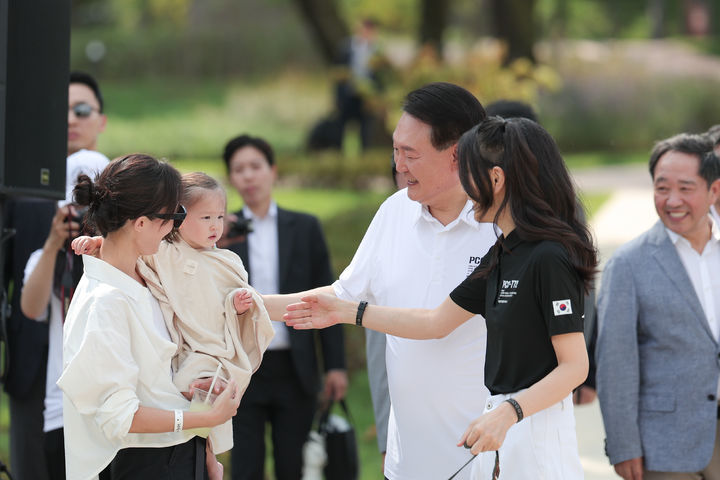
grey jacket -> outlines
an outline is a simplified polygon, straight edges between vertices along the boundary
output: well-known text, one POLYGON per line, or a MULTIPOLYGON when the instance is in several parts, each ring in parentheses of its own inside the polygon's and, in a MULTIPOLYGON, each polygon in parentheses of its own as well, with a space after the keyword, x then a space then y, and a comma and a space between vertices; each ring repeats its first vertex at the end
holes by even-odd
POLYGON ((718 403, 716 394, 720 372, 720 351, 685 268, 662 223, 658 221, 651 229, 619 249, 607 263, 598 297, 599 336, 597 346, 597 379, 598 393, 607 436, 606 451, 612 464, 643 456, 645 469, 658 471, 693 472, 702 470, 709 462, 714 448, 718 403))

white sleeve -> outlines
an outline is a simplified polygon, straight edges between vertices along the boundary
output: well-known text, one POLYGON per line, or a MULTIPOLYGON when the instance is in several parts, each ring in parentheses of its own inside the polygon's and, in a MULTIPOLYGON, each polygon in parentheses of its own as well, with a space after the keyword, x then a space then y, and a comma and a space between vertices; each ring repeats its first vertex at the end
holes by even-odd
POLYGON ((136 390, 139 368, 133 357, 130 329, 124 317, 128 316, 127 308, 118 307, 117 302, 110 305, 106 302, 97 302, 87 311, 88 321, 77 348, 72 352, 66 348, 66 360, 62 375, 57 383, 80 414, 92 418, 107 438, 121 438, 128 434, 135 413, 139 406, 136 390))
POLYGON ((350 264, 342 273, 337 281, 332 284, 336 297, 343 299, 353 301, 365 300, 371 303, 375 303, 372 286, 373 280, 377 276, 382 243, 381 234, 385 217, 385 204, 383 204, 376 214, 366 232, 350 264))
MULTIPOLYGON (((36 267, 41 257, 43 250, 41 249, 37 249, 29 257, 24 270, 23 285, 27 282, 30 276, 36 267)), ((48 304, 43 312, 39 317, 32 319, 38 321, 47 322, 49 318, 49 313, 48 304)))

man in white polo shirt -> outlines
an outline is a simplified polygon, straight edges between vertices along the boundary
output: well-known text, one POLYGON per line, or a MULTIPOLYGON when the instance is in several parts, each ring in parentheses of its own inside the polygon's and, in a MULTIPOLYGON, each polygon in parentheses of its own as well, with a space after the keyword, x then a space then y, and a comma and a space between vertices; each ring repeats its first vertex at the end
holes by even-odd
MULTIPOLYGON (((471 93, 460 87, 446 83, 432 83, 408 94, 403 105, 403 113, 392 136, 397 171, 406 175, 408 186, 387 199, 380 208, 367 231, 351 263, 333 285, 316 291, 334 293, 340 298, 357 301, 365 300, 373 304, 398 307, 435 308, 474 268, 496 239, 492 224, 478 224, 473 217, 472 205, 459 182, 456 156, 457 142, 462 134, 485 118, 484 108, 471 93)), ((391 404, 384 475, 390 480, 435 480, 449 477, 471 458, 469 451, 456 446, 468 424, 481 415, 488 392, 484 384, 484 368, 486 333, 484 319, 478 315, 442 339, 416 341, 387 335, 386 360, 391 404)), ((270 298, 266 303, 274 317, 277 305, 270 298)), ((469 469, 464 469, 455 479, 468 479, 469 469)), ((294 295, 284 300, 296 301, 300 296, 294 295)))

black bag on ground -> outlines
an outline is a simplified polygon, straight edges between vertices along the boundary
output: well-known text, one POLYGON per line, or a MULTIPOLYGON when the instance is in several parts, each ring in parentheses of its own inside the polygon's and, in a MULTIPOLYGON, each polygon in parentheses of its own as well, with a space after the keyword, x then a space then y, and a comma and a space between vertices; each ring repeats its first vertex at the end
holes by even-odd
POLYGON ((359 466, 357 446, 353 422, 345 400, 338 401, 345 413, 345 417, 330 414, 333 404, 332 400, 328 405, 327 409, 322 412, 317 429, 324 436, 327 456, 327 463, 324 470, 325 480, 357 480, 359 472, 359 466))

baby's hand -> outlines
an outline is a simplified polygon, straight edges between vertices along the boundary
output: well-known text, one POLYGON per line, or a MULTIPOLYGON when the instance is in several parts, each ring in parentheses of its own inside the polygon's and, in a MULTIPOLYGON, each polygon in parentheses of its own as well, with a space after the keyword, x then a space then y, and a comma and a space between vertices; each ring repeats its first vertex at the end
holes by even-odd
POLYGON ((84 236, 80 236, 72 241, 71 246, 77 256, 78 255, 86 254, 95 256, 100 248, 101 247, 103 238, 100 236, 94 237, 84 236))
POLYGON ((252 295, 248 289, 243 288, 238 291, 233 298, 233 302, 237 315, 245 313, 252 305, 253 303, 252 295))

